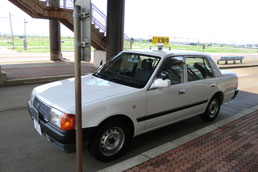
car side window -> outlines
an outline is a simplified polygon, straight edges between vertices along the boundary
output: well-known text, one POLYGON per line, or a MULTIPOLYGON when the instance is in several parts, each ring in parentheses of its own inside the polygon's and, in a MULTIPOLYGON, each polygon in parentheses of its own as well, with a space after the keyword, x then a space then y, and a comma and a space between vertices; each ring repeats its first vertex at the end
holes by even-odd
POLYGON ((158 78, 166 79, 170 79, 171 83, 171 85, 179 84, 184 82, 184 61, 183 57, 170 57, 165 60, 160 69, 158 74, 158 78))
POLYGON ((187 70, 188 82, 192 81, 204 79, 211 78, 214 76, 211 68, 206 58, 200 57, 187 57, 185 58, 187 70))

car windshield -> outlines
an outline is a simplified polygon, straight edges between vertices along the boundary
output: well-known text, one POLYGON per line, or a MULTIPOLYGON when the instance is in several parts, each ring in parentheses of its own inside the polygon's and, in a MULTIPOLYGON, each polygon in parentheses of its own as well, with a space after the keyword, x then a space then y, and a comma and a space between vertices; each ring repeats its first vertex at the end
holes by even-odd
POLYGON ((112 59, 108 62, 99 70, 95 73, 93 75, 97 77, 117 83, 121 84, 138 88, 143 88, 146 84, 148 81, 150 77, 160 60, 160 58, 158 57, 132 53, 121 53, 112 59))

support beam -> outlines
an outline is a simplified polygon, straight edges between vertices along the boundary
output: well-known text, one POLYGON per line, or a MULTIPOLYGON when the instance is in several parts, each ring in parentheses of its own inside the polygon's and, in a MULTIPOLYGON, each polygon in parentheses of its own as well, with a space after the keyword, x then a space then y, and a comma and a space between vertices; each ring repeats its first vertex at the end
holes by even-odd
MULTIPOLYGON (((61 60, 62 59, 61 48, 61 37, 60 22, 57 20, 49 20, 49 27, 50 49, 50 59, 53 61, 61 60)), ((49 6, 54 7, 59 7, 59 0, 50 0, 49 2, 49 6)))
POLYGON ((50 31, 49 29, 50 37, 50 59, 54 61, 59 60, 61 60, 62 55, 61 52, 61 46, 60 25, 59 21, 55 20, 49 20, 49 27, 50 31))
POLYGON ((107 60, 111 58, 118 53, 123 50, 124 36, 124 18, 125 4, 125 0, 108 0, 107 3, 107 47, 106 51, 107 55, 106 56, 107 60))

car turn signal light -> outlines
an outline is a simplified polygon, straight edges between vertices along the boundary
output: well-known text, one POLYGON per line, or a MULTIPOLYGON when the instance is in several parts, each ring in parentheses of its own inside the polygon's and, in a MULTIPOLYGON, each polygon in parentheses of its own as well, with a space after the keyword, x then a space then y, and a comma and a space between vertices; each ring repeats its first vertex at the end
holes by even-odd
POLYGON ((61 121, 61 129, 64 130, 71 130, 75 129, 75 115, 69 114, 63 114, 61 121))

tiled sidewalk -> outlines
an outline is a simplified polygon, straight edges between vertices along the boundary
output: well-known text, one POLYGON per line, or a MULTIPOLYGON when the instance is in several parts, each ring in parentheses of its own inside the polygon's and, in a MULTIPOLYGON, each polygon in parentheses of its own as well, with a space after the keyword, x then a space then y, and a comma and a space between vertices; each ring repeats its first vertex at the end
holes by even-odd
POLYGON ((242 172, 258 172, 258 111, 256 111, 215 130, 181 146, 165 153, 128 170, 127 172, 165 172, 184 172, 182 171, 191 172, 201 172, 205 171, 209 172, 213 172, 217 171, 222 172, 226 171, 233 172, 241 171, 242 172))

